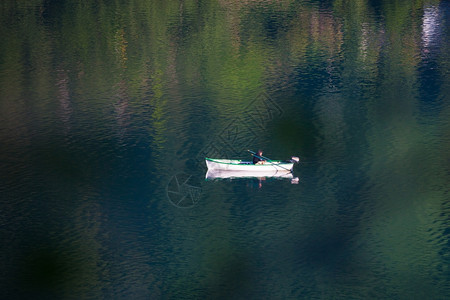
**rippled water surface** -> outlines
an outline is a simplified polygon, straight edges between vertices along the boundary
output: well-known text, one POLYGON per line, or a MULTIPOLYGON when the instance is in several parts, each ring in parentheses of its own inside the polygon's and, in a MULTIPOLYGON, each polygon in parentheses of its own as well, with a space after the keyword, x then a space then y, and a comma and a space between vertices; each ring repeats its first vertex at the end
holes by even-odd
POLYGON ((4 298, 149 299, 253 298, 258 299, 332 298, 337 299, 442 299, 450 297, 450 98, 450 1, 143 1, 22 1, 4 0, 0 5, 0 208, 0 288, 4 298), (247 149, 260 149, 272 159, 302 158, 290 178, 206 178, 205 157, 251 159, 247 149))

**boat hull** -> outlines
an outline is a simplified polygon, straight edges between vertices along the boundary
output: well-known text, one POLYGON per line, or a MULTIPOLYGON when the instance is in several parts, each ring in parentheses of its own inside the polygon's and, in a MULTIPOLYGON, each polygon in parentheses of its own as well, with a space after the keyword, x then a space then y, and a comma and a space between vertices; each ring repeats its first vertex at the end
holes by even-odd
POLYGON ((294 175, 290 172, 286 171, 280 171, 272 169, 271 171, 259 171, 255 172, 251 171, 242 171, 212 170, 208 169, 205 177, 207 180, 220 179, 227 179, 250 178, 259 178, 263 177, 268 178, 281 178, 292 179, 294 175))
POLYGON ((216 159, 206 158, 206 164, 209 170, 234 171, 249 172, 258 174, 254 176, 256 176, 260 173, 266 172, 273 173, 274 171, 281 172, 291 172, 293 168, 293 163, 289 162, 274 161, 268 162, 264 164, 254 164, 251 162, 238 160, 220 159, 216 159))

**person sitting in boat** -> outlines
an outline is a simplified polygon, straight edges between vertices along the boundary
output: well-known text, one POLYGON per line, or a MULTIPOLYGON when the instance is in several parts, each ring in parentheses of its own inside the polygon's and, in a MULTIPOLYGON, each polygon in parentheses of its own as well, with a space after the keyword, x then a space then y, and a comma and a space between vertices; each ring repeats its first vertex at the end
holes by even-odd
POLYGON ((262 157, 263 152, 261 151, 263 150, 258 150, 257 155, 253 155, 253 164, 264 164, 265 162, 265 161, 262 157))

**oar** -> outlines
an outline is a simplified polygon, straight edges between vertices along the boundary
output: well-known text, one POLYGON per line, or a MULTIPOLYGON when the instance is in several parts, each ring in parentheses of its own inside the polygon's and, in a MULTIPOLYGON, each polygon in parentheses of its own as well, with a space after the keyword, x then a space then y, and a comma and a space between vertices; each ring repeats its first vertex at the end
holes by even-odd
POLYGON ((252 155, 257 157, 268 161, 269 162, 273 165, 275 165, 279 166, 279 167, 291 172, 293 170, 288 169, 283 167, 278 164, 274 163, 273 161, 266 157, 257 155, 256 153, 250 150, 246 150, 252 154, 252 155))

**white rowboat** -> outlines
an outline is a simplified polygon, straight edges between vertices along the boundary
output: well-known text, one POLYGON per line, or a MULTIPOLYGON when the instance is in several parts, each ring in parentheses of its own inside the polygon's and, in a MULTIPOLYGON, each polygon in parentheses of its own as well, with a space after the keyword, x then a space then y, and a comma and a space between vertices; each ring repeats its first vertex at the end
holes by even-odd
POLYGON ((265 164, 254 164, 249 161, 236 160, 224 159, 218 159, 206 158, 206 164, 209 170, 234 171, 245 171, 254 173, 266 172, 273 173, 273 171, 282 172, 291 172, 293 168, 293 162, 274 161, 266 161, 265 164))

